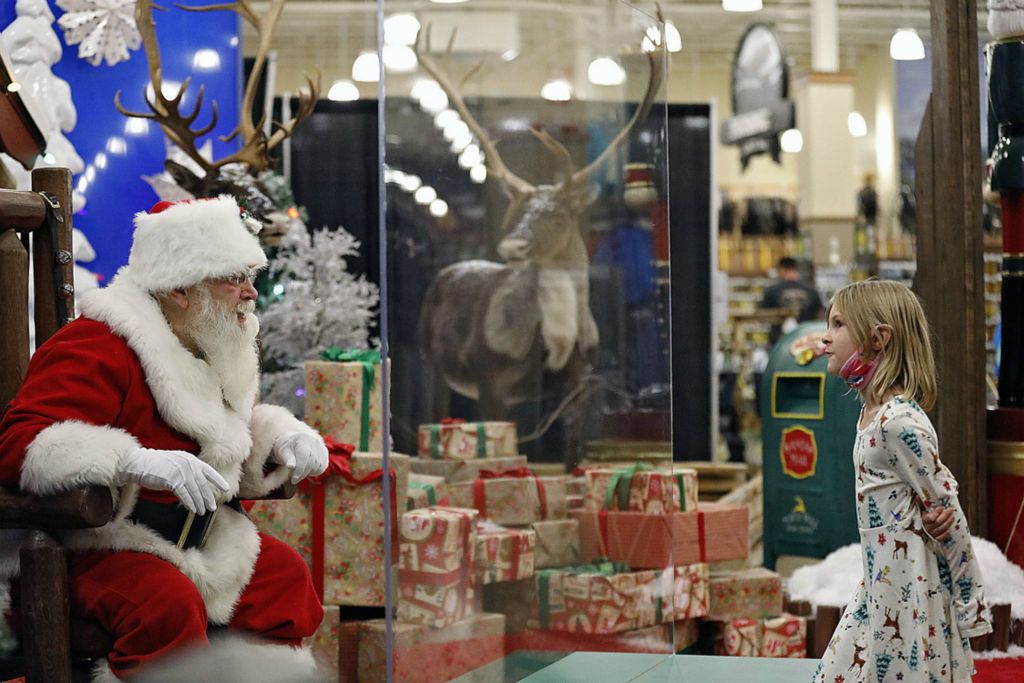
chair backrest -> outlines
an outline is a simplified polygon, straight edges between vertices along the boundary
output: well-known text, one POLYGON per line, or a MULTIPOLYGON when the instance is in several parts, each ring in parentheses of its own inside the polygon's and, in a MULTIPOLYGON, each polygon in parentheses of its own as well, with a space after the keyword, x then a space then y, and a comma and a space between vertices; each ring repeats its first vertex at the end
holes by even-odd
POLYGON ((0 190, 0 414, 13 397, 25 376, 30 353, 28 295, 29 260, 31 251, 34 297, 35 340, 37 347, 74 317, 74 300, 71 209, 72 195, 70 170, 62 168, 43 168, 32 171, 32 191, 0 190))

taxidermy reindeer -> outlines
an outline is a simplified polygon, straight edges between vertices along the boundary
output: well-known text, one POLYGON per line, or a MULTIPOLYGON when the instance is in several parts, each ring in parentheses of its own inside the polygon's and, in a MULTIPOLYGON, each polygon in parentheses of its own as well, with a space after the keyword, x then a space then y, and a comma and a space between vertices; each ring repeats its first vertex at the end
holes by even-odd
POLYGON ((272 0, 266 14, 258 16, 249 0, 242 0, 201 7, 176 6, 185 10, 199 12, 225 9, 234 11, 254 27, 260 39, 254 65, 245 88, 238 127, 229 135, 221 138, 225 143, 239 135, 242 143, 240 150, 218 160, 208 160, 198 151, 197 140, 212 131, 218 122, 217 102, 212 102, 212 118, 206 126, 192 128, 203 104, 204 88, 200 85, 192 112, 181 112, 182 101, 192 78, 186 78, 175 96, 167 97, 163 91, 161 59, 152 12, 154 0, 136 0, 135 19, 143 42, 151 80, 152 98, 147 92, 145 99, 150 113, 130 111, 121 105, 119 90, 115 95, 115 107, 125 116, 153 120, 158 123, 167 137, 203 169, 204 175, 200 177, 187 168, 170 160, 165 161, 165 167, 179 185, 196 197, 212 197, 226 192, 243 200, 253 193, 253 182, 247 182, 246 175, 254 176, 271 165, 270 151, 291 135, 298 124, 312 113, 320 91, 319 76, 314 80, 307 77, 307 88, 300 93, 298 108, 294 117, 286 122, 277 124, 277 128, 269 137, 264 131, 266 112, 258 122, 252 121, 252 110, 260 77, 264 68, 272 34, 287 0, 272 0), (244 165, 245 172, 226 172, 239 167, 223 168, 233 164, 244 165))
POLYGON ((462 85, 481 65, 477 66, 456 86, 429 56, 429 27, 426 31, 426 49, 420 48, 419 35, 414 48, 422 68, 437 81, 485 151, 488 179, 497 179, 511 199, 501 226, 503 237, 496 250, 505 263, 477 260, 458 262, 441 270, 426 293, 420 317, 420 343, 452 390, 479 401, 482 419, 501 419, 509 407, 553 391, 560 395, 579 387, 589 372, 588 353, 597 346, 600 336, 589 306, 588 255, 578 218, 591 200, 586 181, 647 116, 663 79, 663 53, 648 53, 650 73, 646 91, 634 115, 594 161, 574 172, 569 150, 543 130, 530 130, 560 163, 566 178, 555 185, 532 185, 505 167, 496 143, 468 111, 460 92, 462 85))

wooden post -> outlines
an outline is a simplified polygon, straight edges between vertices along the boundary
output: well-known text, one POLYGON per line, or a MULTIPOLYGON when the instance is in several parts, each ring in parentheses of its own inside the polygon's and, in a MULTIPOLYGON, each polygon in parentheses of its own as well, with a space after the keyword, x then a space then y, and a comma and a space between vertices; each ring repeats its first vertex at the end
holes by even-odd
POLYGON ((54 237, 46 227, 34 232, 33 249, 33 268, 36 346, 40 345, 60 328, 66 322, 74 317, 73 263, 71 238, 72 198, 71 172, 67 169, 59 168, 36 169, 32 175, 34 191, 52 193, 59 203, 63 222, 58 225, 55 245, 54 237), (65 320, 58 319, 57 312, 59 299, 65 304, 65 320), (60 284, 54 277, 54 267, 58 265, 61 271, 60 284), (55 264, 54 259, 61 257, 61 252, 66 255, 55 264))
POLYGON ((985 345, 981 211, 981 174, 976 0, 931 0, 932 69, 932 94, 917 144, 918 269, 914 287, 921 297, 933 331, 941 395, 934 412, 941 457, 960 483, 960 499, 974 534, 986 534, 985 493, 987 486, 985 424, 985 345), (942 155, 933 153, 940 146, 942 155))
POLYGON ((996 604, 991 607, 993 618, 993 629, 989 637, 989 648, 1004 652, 1008 650, 1010 642, 1011 610, 1011 604, 996 604))
POLYGON ((23 544, 20 557, 21 571, 21 622, 24 635, 22 640, 26 667, 27 682, 71 683, 70 636, 70 613, 68 587, 66 550, 43 532, 32 531, 23 544))
POLYGON ((0 330, 4 331, 0 336, 0 357, 6 360, 0 366, 0 412, 12 398, 26 375, 29 358, 28 307, 27 291, 28 283, 27 270, 28 256, 16 233, 0 226, 0 330))
POLYGON ((814 650, 812 654, 813 658, 820 659, 823 655, 842 616, 843 608, 832 606, 819 605, 817 609, 814 636, 814 650))

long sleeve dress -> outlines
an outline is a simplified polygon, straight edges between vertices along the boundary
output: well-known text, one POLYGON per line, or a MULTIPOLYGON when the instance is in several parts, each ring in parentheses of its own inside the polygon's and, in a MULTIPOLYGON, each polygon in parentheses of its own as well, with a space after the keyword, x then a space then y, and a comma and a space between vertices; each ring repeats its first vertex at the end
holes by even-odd
POLYGON ((818 683, 970 681, 974 666, 968 639, 991 631, 991 615, 984 601, 980 571, 971 546, 969 530, 957 497, 957 481, 939 459, 935 431, 924 411, 913 401, 894 397, 881 408, 870 425, 858 430, 854 450, 858 523, 863 553, 864 580, 846 609, 813 679, 818 683), (939 543, 923 530, 919 502, 927 509, 937 505, 953 508, 955 517, 949 540, 939 543))

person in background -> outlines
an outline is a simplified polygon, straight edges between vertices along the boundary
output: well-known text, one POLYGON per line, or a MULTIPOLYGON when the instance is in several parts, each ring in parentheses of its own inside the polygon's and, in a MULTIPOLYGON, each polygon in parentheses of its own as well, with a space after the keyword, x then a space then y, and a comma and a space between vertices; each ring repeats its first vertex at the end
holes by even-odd
POLYGON ((866 225, 877 226, 878 212, 878 194, 874 187, 875 178, 873 174, 869 173, 864 175, 864 185, 857 193, 858 216, 862 218, 866 225))
MULTIPOLYGON (((796 323, 819 319, 823 316, 823 307, 820 295, 813 285, 803 280, 796 260, 790 257, 782 257, 777 264, 778 281, 765 289, 759 307, 765 309, 788 309, 793 312, 796 323)), ((772 325, 769 336, 769 343, 772 348, 785 331, 782 324, 772 325)))
MULTIPOLYGON (((294 549, 258 531, 242 509, 239 498, 262 496, 289 480, 293 483, 326 470, 329 455, 320 435, 282 408, 257 402, 258 364, 254 274, 268 262, 255 234, 260 224, 242 213, 233 197, 159 204, 137 215, 129 261, 106 288, 87 291, 80 300, 82 315, 59 330, 35 351, 20 389, 0 417, 0 482, 37 495, 55 494, 88 485, 109 487, 113 495, 115 518, 100 528, 63 532, 62 540, 71 550, 68 569, 72 615, 97 622, 111 637, 112 649, 92 674, 94 683, 124 680, 186 646, 206 646, 208 627, 220 627, 252 635, 279 660, 290 660, 294 671, 313 671, 312 656, 298 646, 317 629, 323 615, 306 563, 294 549)), ((17 594, 6 582, 18 567, 16 538, 0 536, 0 608, 13 602, 10 618, 17 627, 17 594)))

